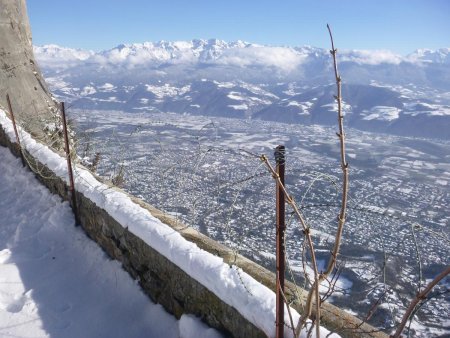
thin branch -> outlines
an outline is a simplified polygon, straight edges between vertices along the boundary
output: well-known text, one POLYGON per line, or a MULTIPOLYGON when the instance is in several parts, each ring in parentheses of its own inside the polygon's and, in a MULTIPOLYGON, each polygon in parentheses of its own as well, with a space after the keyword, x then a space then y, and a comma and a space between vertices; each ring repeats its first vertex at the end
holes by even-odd
POLYGON ((326 278, 331 273, 335 266, 340 247, 343 229, 346 219, 346 210, 348 197, 348 164, 346 160, 345 135, 343 124, 342 104, 341 85, 341 78, 338 72, 336 55, 338 50, 335 48, 332 34, 330 26, 327 23, 327 27, 329 32, 332 48, 331 53, 333 57, 334 70, 337 89, 337 95, 335 96, 338 106, 338 119, 339 131, 338 135, 340 143, 340 150, 341 166, 343 177, 341 207, 338 218, 338 227, 333 250, 326 270, 321 274, 326 278))
POLYGON ((428 294, 433 288, 436 285, 445 277, 450 274, 450 266, 446 266, 448 267, 440 273, 427 285, 423 291, 417 294, 410 304, 403 317, 401 322, 396 331, 392 337, 394 338, 398 338, 403 330, 408 320, 413 313, 418 303, 422 301, 426 298, 428 294))

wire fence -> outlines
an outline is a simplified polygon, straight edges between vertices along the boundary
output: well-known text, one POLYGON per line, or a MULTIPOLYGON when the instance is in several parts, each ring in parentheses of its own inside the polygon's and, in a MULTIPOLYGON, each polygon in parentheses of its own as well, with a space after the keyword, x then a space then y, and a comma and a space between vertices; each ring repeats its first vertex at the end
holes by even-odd
MULTIPOLYGON (((80 140, 79 149, 92 149, 88 158, 93 159, 98 152, 103 159, 97 170, 103 176, 112 178, 119 173, 124 173, 125 188, 186 224, 227 245, 242 254, 274 271, 275 267, 275 185, 272 177, 260 160, 261 153, 271 155, 273 147, 282 142, 292 143, 291 139, 271 136, 271 125, 264 122, 234 121, 231 129, 219 118, 214 123, 205 118, 195 117, 164 116, 159 114, 135 115, 129 121, 130 114, 105 114, 105 122, 81 123, 86 134, 86 141, 80 140), (270 143, 243 133, 242 129, 251 130, 253 126, 272 139, 270 143), (243 128, 240 124, 251 124, 243 128)), ((356 194, 351 194, 344 242, 335 277, 324 283, 323 294, 332 289, 328 298, 334 303, 356 313, 378 327, 388 330, 396 325, 408 301, 419 287, 436 272, 436 262, 448 263, 449 241, 446 232, 421 225, 412 217, 391 208, 376 207, 356 194), (349 297, 353 300, 349 308, 349 297)), ((310 158, 311 154, 296 145, 287 149, 286 184, 312 229, 314 242, 319 251, 319 263, 323 265, 334 241, 336 215, 340 206, 339 179, 332 158, 310 158), (318 161, 322 170, 316 168, 318 161)), ((304 245, 304 235, 298 222, 288 207, 286 240, 288 277, 307 289, 311 286, 305 276, 311 276, 310 258, 304 245)), ((445 294, 422 310, 429 317, 444 318, 449 312, 443 309, 449 300, 445 294)), ((416 324, 414 331, 420 332, 426 325, 423 317, 416 324)), ((352 168, 352 174, 358 177, 362 169, 352 168)), ((86 117, 85 112, 77 112, 81 122, 86 117)), ((448 281, 442 287, 448 289, 448 281)))
MULTIPOLYGON (((273 271, 275 267, 275 182, 259 156, 265 153, 273 164, 273 148, 279 144, 287 144, 286 159, 286 185, 311 228, 321 271, 333 244, 340 204, 339 180, 336 160, 331 157, 334 151, 328 140, 317 146, 327 150, 323 156, 312 152, 314 138, 330 130, 316 127, 303 127, 299 134, 292 138, 292 130, 286 125, 252 121, 217 119, 212 121, 207 118, 166 114, 127 114, 116 112, 90 112, 69 110, 72 130, 77 130, 72 142, 78 156, 73 158, 105 178, 174 217, 187 226, 192 227, 273 271)), ((425 225, 401 211, 373 206, 373 201, 353 192, 350 197, 343 245, 337 266, 332 276, 321 285, 321 296, 366 320, 380 329, 390 332, 399 322, 411 298, 444 266, 449 264, 450 243, 448 229, 425 225)), ((306 289, 311 287, 312 266, 305 242, 305 235, 292 209, 287 207, 286 260, 288 278, 306 289)), ((411 322, 407 332, 412 336, 427 336, 433 326, 436 334, 446 333, 445 321, 450 315, 449 282, 447 278, 436 289, 411 322)), ((56 114, 54 121, 45 121, 51 146, 61 149, 61 120, 56 114)), ((33 118, 21 122, 25 130, 43 117, 36 111, 33 118)), ((28 164, 37 175, 45 174, 28 159, 28 164)), ((352 168, 352 174, 358 178, 364 169, 352 168)), ((357 178, 354 188, 359 188, 357 178)))

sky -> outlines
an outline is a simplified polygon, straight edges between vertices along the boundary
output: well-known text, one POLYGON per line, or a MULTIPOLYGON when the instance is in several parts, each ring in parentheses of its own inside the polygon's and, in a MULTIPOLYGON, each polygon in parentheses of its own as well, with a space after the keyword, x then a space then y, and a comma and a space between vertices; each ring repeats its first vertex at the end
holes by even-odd
POLYGON ((170 41, 217 38, 227 41, 242 40, 253 43, 278 46, 299 46, 308 45, 325 48, 330 47, 326 23, 331 25, 337 46, 342 49, 382 49, 405 55, 419 48, 435 49, 450 46, 450 0, 287 0, 281 1, 257 0, 178 0, 164 1, 142 0, 78 0, 74 1, 54 0, 27 0, 34 45, 56 44, 66 47, 86 49, 97 51, 112 48, 122 43, 129 43, 166 40, 170 41))

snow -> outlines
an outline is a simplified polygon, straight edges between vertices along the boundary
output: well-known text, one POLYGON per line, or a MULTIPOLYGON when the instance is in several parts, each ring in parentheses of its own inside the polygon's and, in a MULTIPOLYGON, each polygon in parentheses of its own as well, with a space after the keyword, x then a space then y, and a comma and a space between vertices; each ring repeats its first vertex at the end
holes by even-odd
POLYGON ((115 91, 116 87, 113 84, 109 83, 104 83, 104 84, 98 87, 98 89, 102 91, 103 92, 111 92, 115 91))
POLYGON ((171 86, 167 83, 162 86, 157 86, 148 84, 144 85, 146 86, 146 91, 153 93, 157 98, 172 97, 185 94, 186 93, 190 90, 190 86, 189 85, 178 88, 179 87, 171 86))
POLYGON ((227 95, 228 97, 229 98, 233 100, 242 101, 240 100, 245 100, 245 97, 241 96, 240 93, 232 91, 227 95))
POLYGON ((190 315, 184 315, 180 318, 179 325, 180 328, 179 333, 180 333, 179 338, 217 338, 221 337, 217 332, 217 331, 213 329, 206 326, 194 316, 190 315))
POLYGON ((288 101, 290 102, 286 105, 289 106, 295 106, 302 107, 302 104, 300 102, 294 101, 288 101))
POLYGON ((421 115, 434 116, 450 116, 450 106, 444 105, 434 104, 430 104, 425 102, 413 103, 405 103, 404 105, 405 109, 404 114, 415 116, 421 115))
POLYGON ((441 186, 446 186, 448 182, 446 181, 448 180, 440 179, 436 179, 436 184, 443 185, 441 186))
MULTIPOLYGON (((338 105, 336 102, 332 102, 334 103, 325 104, 320 107, 326 108, 330 112, 337 112, 338 110, 338 105)), ((344 101, 342 100, 341 106, 342 108, 342 112, 344 115, 348 114, 352 112, 352 107, 344 101)))
POLYGON ((92 86, 85 86, 80 94, 81 95, 83 96, 95 94, 98 91, 92 86))
POLYGON ((229 105, 227 106, 236 110, 247 110, 248 108, 249 107, 245 104, 242 104, 238 105, 229 105))
MULTIPOLYGON (((217 85, 217 87, 222 88, 232 88, 236 85, 232 82, 219 82, 214 80, 213 83, 217 85)), ((204 79, 203 79, 203 80, 207 81, 204 79)))
POLYGON ((97 52, 78 50, 56 46, 33 47, 40 63, 48 64, 54 59, 63 67, 67 67, 85 60, 103 65, 111 64, 116 65, 125 63, 132 67, 152 62, 178 64, 191 62, 238 66, 259 66, 272 67, 284 71, 293 70, 304 62, 311 51, 304 48, 281 47, 265 46, 237 41, 228 43, 221 40, 211 39, 207 40, 177 41, 173 42, 166 41, 123 44, 109 50, 97 52))
POLYGON ((294 107, 298 107, 299 109, 300 110, 298 114, 301 115, 310 115, 309 109, 310 111, 310 109, 313 104, 312 102, 304 102, 292 101, 290 100, 287 104, 286 106, 288 107, 290 106, 294 107))
POLYGON ((33 174, 22 167, 20 160, 11 155, 8 149, 0 147, 0 211, 1 217, 0 226, 0 337, 112 337, 152 337, 219 338, 219 334, 192 315, 183 315, 179 321, 170 315, 159 305, 152 303, 139 287, 121 267, 117 261, 110 260, 98 246, 84 234, 80 228, 75 227, 74 217, 68 204, 39 184, 33 174))
POLYGON ((403 188, 401 187, 397 189, 398 192, 406 194, 410 194, 412 192, 412 188, 403 188))
MULTIPOLYGON (((226 303, 235 308, 248 320, 265 332, 268 337, 274 336, 275 310, 275 293, 260 283, 236 266, 231 266, 224 262, 222 258, 206 252, 193 243, 186 240, 177 232, 156 218, 147 210, 134 203, 126 194, 97 181, 90 172, 82 168, 74 166, 75 188, 98 206, 103 209, 124 227, 137 236, 215 294, 226 303)), ((58 176, 68 181, 68 175, 66 167, 66 160, 53 152, 47 147, 37 142, 19 127, 21 138, 21 143, 31 155, 37 158, 54 172, 58 176)), ((10 139, 14 139, 14 133, 11 121, 6 116, 5 112, 0 109, 0 122, 10 139)), ((294 323, 298 321, 299 314, 293 310, 294 323)), ((286 336, 291 335, 290 329, 286 328, 286 336)), ((285 322, 289 322, 288 314, 286 310, 285 322)), ((327 330, 323 329, 323 336, 327 334, 327 330)))
MULTIPOLYGON (((114 48, 97 52, 86 50, 67 48, 56 45, 34 46, 34 52, 40 64, 56 63, 58 67, 67 67, 84 61, 95 62, 102 64, 118 64, 126 62, 132 65, 139 65, 151 62, 171 62, 175 63, 196 61, 232 65, 259 65, 290 70, 303 64, 312 59, 319 59, 329 55, 327 50, 308 46, 296 47, 264 46, 241 41, 227 42, 218 39, 202 40, 197 39, 189 41, 171 41, 148 42, 118 45, 114 48)), ((341 62, 352 62, 362 65, 372 65, 389 64, 398 65, 403 62, 421 65, 428 64, 450 64, 450 48, 443 48, 435 50, 420 49, 406 56, 402 56, 387 50, 344 50, 340 51, 341 62)))
POLYGON ((373 120, 392 121, 399 118, 399 114, 401 110, 395 107, 383 106, 376 106, 369 110, 364 110, 363 113, 364 117, 363 120, 373 120))
MULTIPOLYGON (((233 91, 232 91, 227 94, 228 98, 235 101, 241 101, 241 103, 239 104, 233 105, 229 105, 227 106, 236 110, 248 110, 249 106, 253 106, 259 104, 265 104, 267 105, 273 103, 269 100, 267 99, 262 99, 257 97, 247 96, 244 94, 239 92, 233 91)), ((268 96, 267 94, 266 97, 268 96)))
MULTIPOLYGON (((324 280, 319 286, 319 292, 323 295, 334 289, 333 296, 334 297, 338 296, 344 293, 352 287, 353 283, 348 279, 342 276, 338 276, 340 277, 335 281, 324 280)), ((291 260, 290 265, 292 270, 297 272, 306 273, 312 281, 314 278, 314 270, 308 265, 303 266, 302 262, 295 260, 291 260)), ((321 260, 317 261, 319 271, 324 270, 325 266, 324 267, 325 261, 321 260)))
POLYGON ((410 62, 429 63, 450 63, 450 48, 441 48, 436 50, 424 49, 419 49, 407 56, 407 57, 410 62))
POLYGON ((259 95, 263 95, 271 99, 279 99, 279 97, 272 93, 261 88, 261 86, 257 86, 249 83, 241 82, 238 84, 243 88, 244 88, 253 93, 259 95))

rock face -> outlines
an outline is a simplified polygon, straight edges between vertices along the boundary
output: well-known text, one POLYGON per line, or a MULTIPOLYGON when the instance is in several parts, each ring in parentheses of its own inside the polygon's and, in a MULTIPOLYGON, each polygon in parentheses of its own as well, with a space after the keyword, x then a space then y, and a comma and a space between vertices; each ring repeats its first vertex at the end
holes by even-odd
POLYGON ((26 7, 26 0, 0 0, 0 106, 7 109, 6 94, 8 93, 10 97, 16 118, 21 121, 23 126, 36 136, 41 136, 45 121, 51 119, 55 110, 56 106, 47 87, 35 60, 33 53, 31 32, 26 7))

